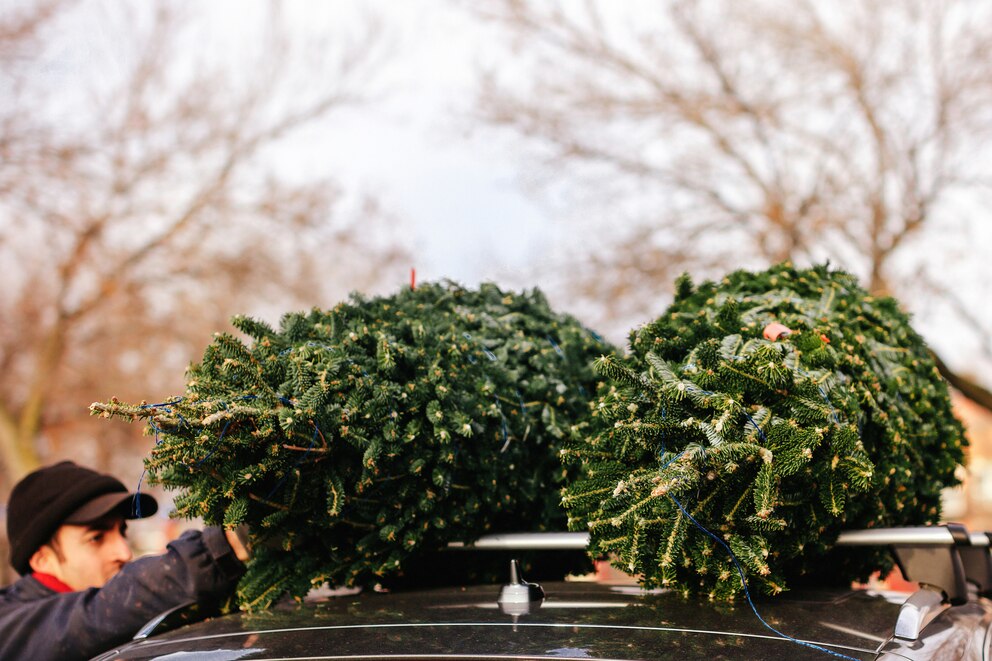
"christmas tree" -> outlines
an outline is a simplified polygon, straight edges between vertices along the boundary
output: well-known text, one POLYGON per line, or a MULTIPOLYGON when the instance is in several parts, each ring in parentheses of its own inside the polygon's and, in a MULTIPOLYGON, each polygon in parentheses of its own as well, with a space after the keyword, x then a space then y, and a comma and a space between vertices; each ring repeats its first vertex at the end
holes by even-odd
POLYGON ((255 554, 238 589, 239 602, 246 609, 263 608, 284 592, 300 598, 314 585, 352 586, 376 583, 453 541, 467 542, 489 531, 564 529, 559 493, 568 468, 557 458, 561 441, 583 431, 596 384, 592 361, 611 348, 572 318, 552 312, 541 292, 507 293, 488 283, 475 292, 449 283, 423 285, 388 297, 366 298, 356 295, 331 310, 285 315, 278 331, 259 321, 242 317, 232 323, 250 339, 247 344, 230 334, 218 334, 199 363, 190 367, 185 395, 158 405, 94 404, 94 413, 147 419, 157 442, 146 465, 152 481, 179 491, 176 514, 231 528, 247 523, 255 554))
POLYGON ((951 412, 947 389, 927 349, 893 299, 868 296, 852 276, 823 266, 804 271, 783 264, 761 273, 737 272, 695 288, 686 275, 678 281, 675 301, 660 318, 631 333, 628 358, 605 357, 596 364, 609 383, 602 385, 595 406, 596 431, 576 441, 564 454, 582 462, 582 477, 564 491, 572 529, 590 531, 592 552, 615 555, 618 567, 641 576, 647 586, 665 586, 722 600, 732 598, 742 590, 742 580, 718 537, 736 556, 750 584, 771 595, 784 590, 787 583, 834 571, 834 579, 851 581, 891 562, 879 552, 866 552, 825 563, 824 558, 841 530, 932 523, 940 518, 940 489, 956 483, 955 470, 963 460, 963 431, 951 412))

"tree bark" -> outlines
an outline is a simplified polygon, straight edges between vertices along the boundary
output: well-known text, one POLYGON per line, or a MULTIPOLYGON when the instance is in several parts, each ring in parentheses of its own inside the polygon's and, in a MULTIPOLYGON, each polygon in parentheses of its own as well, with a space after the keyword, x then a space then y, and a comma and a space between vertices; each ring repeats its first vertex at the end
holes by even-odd
MULTIPOLYGON (((3 476, 7 477, 7 486, 11 485, 39 465, 39 461, 34 445, 34 437, 25 440, 19 432, 19 426, 7 410, 0 408, 0 462, 2 466, 3 476)), ((4 483, 3 477, 0 475, 0 484, 4 483)), ((0 498, 7 495, 0 492, 0 498)))
POLYGON ((936 353, 931 352, 941 375, 947 380, 949 384, 957 390, 964 396, 976 404, 992 412, 992 392, 987 389, 968 377, 963 376, 951 370, 941 359, 936 353))

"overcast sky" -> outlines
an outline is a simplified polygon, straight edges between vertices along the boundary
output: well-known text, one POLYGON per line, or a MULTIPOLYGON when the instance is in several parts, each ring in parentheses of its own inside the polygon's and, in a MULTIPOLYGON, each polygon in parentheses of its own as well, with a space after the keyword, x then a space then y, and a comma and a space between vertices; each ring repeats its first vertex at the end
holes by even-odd
MULTIPOLYGON (((566 250, 569 241, 594 241, 596 237, 582 236, 525 192, 520 173, 527 171, 523 158, 512 145, 499 142, 494 132, 474 129, 471 116, 479 67, 488 61, 506 66, 504 51, 496 48, 493 33, 452 0, 335 0, 328 2, 289 0, 281 4, 303 32, 329 35, 332 40, 355 32, 364 14, 380 17, 384 30, 384 56, 372 89, 377 90, 370 102, 354 110, 334 113, 320 125, 287 141, 282 152, 285 168, 326 174, 343 183, 349 192, 371 194, 398 219, 420 281, 451 278, 470 286, 489 278, 511 287, 545 286, 531 268, 566 250)), ((107 13, 116 14, 118 5, 110 2, 78 38, 53 56, 53 69, 69 75, 93 70, 98 60, 99 42, 113 43, 113 30, 107 27, 107 13)), ((189 5, 210 10, 206 26, 219 42, 243 40, 251 11, 263 11, 267 4, 242 0, 216 0, 206 5, 189 5)), ((976 348, 974 336, 965 344, 948 339, 956 335, 954 326, 942 327, 938 316, 918 328, 959 367, 976 348)), ((970 227, 973 237, 941 236, 936 241, 954 243, 961 252, 992 245, 992 223, 970 227)), ((956 259, 944 266, 963 290, 972 291, 988 279, 974 276, 972 260, 956 259)), ((396 273, 397 285, 410 277, 405 266, 396 273)), ((970 301, 981 301, 984 294, 969 293, 970 301)), ((987 315, 986 308, 974 307, 975 316, 987 315)), ((953 249, 941 248, 939 255, 953 254, 953 249)), ((251 75, 243 66, 236 74, 251 75)))
MULTIPOLYGON (((352 21, 357 7, 378 15, 384 23, 388 53, 378 85, 382 90, 375 101, 352 113, 344 113, 324 127, 328 150, 309 150, 308 159, 329 159, 337 176, 355 190, 370 191, 406 221, 419 279, 453 278, 471 286, 483 279, 514 279, 545 253, 556 229, 538 203, 523 192, 509 148, 491 142, 493 135, 472 134, 470 115, 474 101, 477 67, 490 55, 484 28, 449 0, 405 0, 401 3, 377 0, 357 3, 349 0, 327 4, 328 11, 340 12, 352 21)), ((314 3, 290 3, 294 15, 313 21, 314 3)))

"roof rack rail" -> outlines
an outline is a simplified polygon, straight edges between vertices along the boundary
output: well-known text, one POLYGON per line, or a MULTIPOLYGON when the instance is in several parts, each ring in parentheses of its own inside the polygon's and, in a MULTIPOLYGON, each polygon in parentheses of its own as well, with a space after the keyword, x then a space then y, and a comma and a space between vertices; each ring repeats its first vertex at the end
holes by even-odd
MULTIPOLYGON (((841 547, 887 547, 893 555, 905 578, 920 583, 923 588, 910 596, 901 606, 894 630, 895 637, 907 640, 917 640, 924 628, 950 606, 964 604, 969 600, 969 584, 974 585, 980 595, 992 597, 992 533, 969 533, 962 524, 949 523, 943 525, 869 529, 846 531, 839 535, 836 544, 841 547)), ((469 544, 450 543, 448 549, 513 551, 524 550, 585 550, 589 543, 589 534, 580 532, 539 532, 535 533, 507 533, 486 535, 469 544)))
POLYGON ((989 543, 987 535, 975 536, 974 545, 971 534, 960 524, 949 523, 944 525, 891 528, 867 529, 842 532, 837 541, 837 546, 845 547, 868 546, 884 546, 889 548, 905 578, 940 590, 951 604, 959 605, 968 602, 968 582, 974 583, 981 593, 990 588, 989 578, 992 574, 992 567, 989 563, 989 543))
MULTIPOLYGON (((980 594, 992 596, 992 533, 969 533, 962 524, 949 523, 943 525, 869 529, 846 531, 840 534, 836 544, 841 547, 884 546, 890 549, 905 578, 939 589, 953 605, 964 603, 968 600, 968 583, 974 584, 980 594)), ((454 542, 448 545, 448 549, 508 551, 539 550, 585 550, 590 542, 588 532, 533 532, 529 533, 503 533, 486 535, 471 543, 454 542)))
POLYGON ((589 534, 581 532, 527 532, 525 533, 501 533, 485 535, 470 543, 452 542, 447 545, 448 550, 479 550, 502 551, 535 550, 586 550, 589 544, 589 534))

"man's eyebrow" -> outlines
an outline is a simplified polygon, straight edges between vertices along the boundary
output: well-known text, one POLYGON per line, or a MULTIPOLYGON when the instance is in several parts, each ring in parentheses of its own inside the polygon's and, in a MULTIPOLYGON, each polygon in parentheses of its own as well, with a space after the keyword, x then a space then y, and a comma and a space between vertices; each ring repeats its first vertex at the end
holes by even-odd
POLYGON ((106 532, 118 528, 122 522, 111 520, 109 521, 98 521, 87 524, 86 528, 90 531, 106 532))

